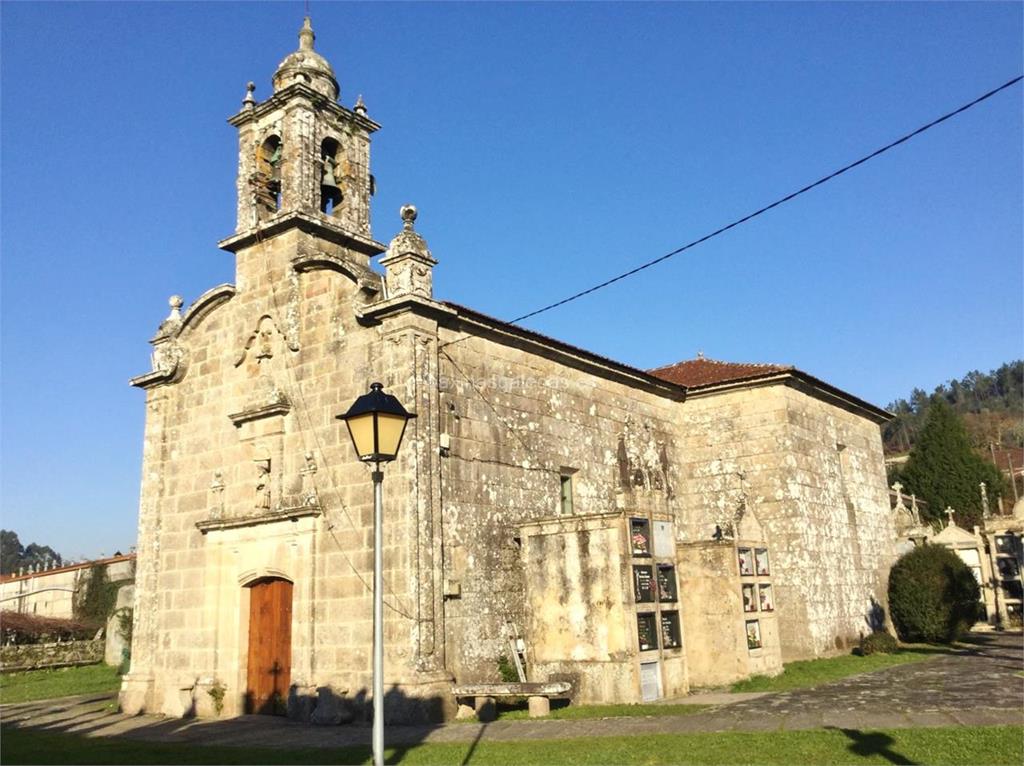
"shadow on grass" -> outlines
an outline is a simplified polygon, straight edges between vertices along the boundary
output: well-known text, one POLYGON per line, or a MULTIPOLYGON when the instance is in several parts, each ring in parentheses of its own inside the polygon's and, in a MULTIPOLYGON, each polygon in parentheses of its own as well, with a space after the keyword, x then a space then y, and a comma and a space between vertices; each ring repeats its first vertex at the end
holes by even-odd
POLYGON ((892 746, 896 740, 890 735, 880 732, 862 732, 858 730, 833 727, 824 727, 827 729, 839 731, 852 741, 848 748, 853 754, 862 757, 880 756, 892 764, 898 764, 904 766, 918 766, 917 762, 913 761, 893 750, 892 746))

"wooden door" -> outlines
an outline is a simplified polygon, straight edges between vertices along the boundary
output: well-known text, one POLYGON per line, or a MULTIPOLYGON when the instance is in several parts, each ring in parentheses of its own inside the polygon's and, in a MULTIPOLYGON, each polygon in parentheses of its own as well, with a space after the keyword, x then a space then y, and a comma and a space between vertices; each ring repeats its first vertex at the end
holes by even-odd
POLYGON ((252 713, 284 715, 290 682, 292 583, 282 579, 264 579, 250 586, 250 605, 246 711, 252 713))

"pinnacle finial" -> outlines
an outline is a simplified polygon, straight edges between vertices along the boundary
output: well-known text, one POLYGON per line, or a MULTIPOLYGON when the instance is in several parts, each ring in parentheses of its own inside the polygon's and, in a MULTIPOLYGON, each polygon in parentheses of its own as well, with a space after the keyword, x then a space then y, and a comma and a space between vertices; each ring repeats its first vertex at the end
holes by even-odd
POLYGON ((313 50, 315 37, 311 24, 311 19, 307 14, 304 18, 303 25, 299 32, 300 50, 313 50))
POLYGON ((251 81, 246 84, 246 94, 243 100, 243 107, 247 108, 251 108, 255 106, 256 101, 254 97, 254 92, 256 87, 254 82, 251 81))
POLYGON ((366 116, 367 110, 362 94, 360 93, 354 106, 354 111, 358 114, 366 116))
POLYGON ((180 310, 183 305, 183 298, 179 295, 171 295, 168 302, 171 309, 168 319, 175 320, 180 320, 181 318, 180 310))
POLYGON ((400 215, 404 223, 403 225, 405 230, 413 230, 413 225, 418 215, 417 208, 411 204, 405 204, 400 209, 400 215))

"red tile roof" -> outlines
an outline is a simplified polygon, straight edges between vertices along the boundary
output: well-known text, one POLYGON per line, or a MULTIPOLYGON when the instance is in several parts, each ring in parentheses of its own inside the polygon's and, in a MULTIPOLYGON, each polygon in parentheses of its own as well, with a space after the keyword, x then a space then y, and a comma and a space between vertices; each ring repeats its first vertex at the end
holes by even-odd
POLYGON ((867 417, 880 424, 892 418, 891 414, 867 402, 806 373, 790 365, 743 363, 733 363, 699 357, 647 371, 651 375, 682 386, 697 395, 705 389, 712 391, 715 387, 777 378, 789 385, 794 385, 813 395, 867 417))
POLYGON ((647 371, 652 375, 689 388, 763 377, 780 373, 796 371, 793 366, 771 364, 737 363, 715 360, 698 357, 647 371))

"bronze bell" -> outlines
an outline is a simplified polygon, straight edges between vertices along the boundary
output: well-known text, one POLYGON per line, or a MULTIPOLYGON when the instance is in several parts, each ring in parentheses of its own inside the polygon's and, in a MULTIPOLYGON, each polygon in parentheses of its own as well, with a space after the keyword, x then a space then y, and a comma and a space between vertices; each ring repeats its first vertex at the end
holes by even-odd
POLYGON ((333 158, 326 156, 323 159, 323 174, 321 184, 322 207, 325 211, 327 203, 330 202, 332 206, 338 205, 342 199, 342 192, 338 185, 334 175, 335 162, 333 158))
POLYGON ((279 143, 275 148, 268 162, 271 167, 271 177, 275 180, 280 180, 281 176, 281 169, 283 149, 283 145, 279 143))

